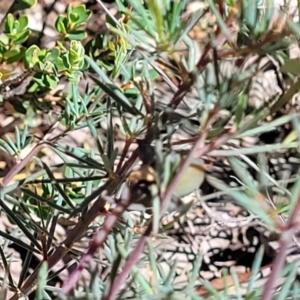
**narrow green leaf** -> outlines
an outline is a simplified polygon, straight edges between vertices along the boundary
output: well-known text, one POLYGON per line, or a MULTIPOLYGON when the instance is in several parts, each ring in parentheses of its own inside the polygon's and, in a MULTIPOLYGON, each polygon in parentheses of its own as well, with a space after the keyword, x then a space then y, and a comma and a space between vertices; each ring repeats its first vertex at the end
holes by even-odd
POLYGON ((23 262, 22 266, 22 270, 20 275, 18 283, 18 287, 22 286, 23 283, 26 277, 27 273, 29 270, 31 261, 33 256, 33 252, 31 251, 27 251, 25 259, 23 262))
POLYGON ((250 174, 247 170, 246 166, 241 165, 243 164, 236 158, 234 157, 229 157, 228 160, 232 168, 235 173, 241 180, 246 186, 248 189, 254 195, 258 193, 260 193, 259 192, 256 185, 254 180, 250 174))
POLYGON ((31 138, 28 133, 28 126, 27 123, 24 127, 20 137, 20 145, 21 145, 20 147, 21 149, 27 146, 28 143, 26 143, 26 140, 28 136, 31 138))
POLYGON ((270 123, 261 124, 255 128, 245 131, 238 135, 239 138, 250 136, 257 136, 257 135, 271 131, 278 127, 288 123, 290 122, 298 116, 295 114, 290 114, 278 118, 273 121, 269 122, 270 123))
POLYGON ((1 207, 5 212, 17 225, 27 238, 34 244, 37 249, 42 250, 41 246, 40 245, 37 241, 36 239, 23 223, 13 211, 9 209, 9 208, 1 198, 0 199, 0 205, 1 207))
POLYGON ((262 204, 255 196, 259 197, 259 194, 258 194, 254 196, 249 196, 244 193, 234 190, 227 185, 222 181, 218 179, 211 176, 206 176, 207 181, 214 187, 221 191, 223 191, 228 195, 232 197, 237 203, 239 205, 243 207, 249 212, 253 213, 254 215, 258 217, 272 230, 274 230, 275 226, 274 220, 270 217, 269 213, 263 209, 262 204))
POLYGON ((99 76, 99 77, 103 79, 103 83, 96 77, 92 75, 89 76, 95 81, 96 85, 97 84, 109 95, 122 107, 130 113, 134 115, 142 115, 142 114, 139 110, 132 106, 123 94, 116 88, 113 89, 113 86, 107 86, 112 84, 107 80, 105 75, 95 62, 90 58, 86 56, 85 58, 87 61, 99 76))
POLYGON ((264 247, 260 247, 258 251, 255 256, 251 270, 251 275, 248 286, 247 287, 247 294, 251 294, 250 293, 254 288, 256 277, 259 272, 259 270, 261 267, 263 257, 264 253, 264 247))
POLYGON ((40 196, 37 194, 26 188, 21 188, 22 191, 27 195, 31 197, 37 201, 43 203, 45 203, 51 207, 61 212, 69 214, 70 212, 69 210, 63 207, 58 205, 55 203, 51 201, 50 201, 44 197, 40 196))
POLYGON ((39 270, 38 279, 38 283, 36 293, 36 300, 44 300, 45 298, 44 291, 46 287, 48 270, 48 263, 45 261, 43 261, 41 266, 39 270))
POLYGON ((276 144, 264 145, 254 146, 250 148, 235 148, 227 150, 214 150, 209 153, 210 156, 220 156, 224 157, 233 156, 238 156, 242 154, 244 155, 248 155, 260 153, 268 153, 273 152, 278 150, 287 149, 298 148, 298 142, 291 142, 293 143, 283 144, 276 144))
MULTIPOLYGON (((68 205, 70 208, 74 208, 74 206, 72 202, 68 196, 60 185, 61 184, 56 183, 52 184, 55 186, 57 190, 64 200, 68 205)), ((43 163, 43 167, 46 171, 50 179, 54 179, 55 178, 49 167, 48 168, 47 164, 43 163)))
POLYGON ((15 129, 15 130, 16 147, 17 147, 20 152, 21 149, 21 143, 20 132, 17 126, 15 129))

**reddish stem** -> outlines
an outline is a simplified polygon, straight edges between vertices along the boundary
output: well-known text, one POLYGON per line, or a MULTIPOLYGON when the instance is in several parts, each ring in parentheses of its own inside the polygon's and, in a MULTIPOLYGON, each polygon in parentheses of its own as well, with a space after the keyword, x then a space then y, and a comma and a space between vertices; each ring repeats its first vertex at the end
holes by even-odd
POLYGON ((276 282, 280 275, 282 269, 285 262, 285 259, 289 249, 293 242, 293 237, 294 231, 298 228, 293 224, 297 224, 297 220, 300 213, 300 196, 299 196, 296 204, 294 209, 291 209, 291 214, 288 221, 286 225, 286 230, 282 232, 279 251, 275 258, 273 265, 272 271, 263 291, 262 300, 271 300, 273 297, 274 290, 276 286, 276 282))

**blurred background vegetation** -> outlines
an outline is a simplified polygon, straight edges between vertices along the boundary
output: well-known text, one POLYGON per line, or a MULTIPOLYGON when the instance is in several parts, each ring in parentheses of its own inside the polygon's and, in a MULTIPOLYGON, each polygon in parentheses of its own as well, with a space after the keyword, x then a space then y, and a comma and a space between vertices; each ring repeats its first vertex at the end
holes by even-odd
POLYGON ((1 101, 0 110, 0 203, 1 211, 0 234, 1 241, 0 254, 1 299, 183 299, 299 299, 299 214, 300 210, 299 147, 300 126, 299 119, 300 60, 299 55, 299 0, 211 0, 195 1, 165 0, 119 0, 115 1, 85 0, 19 0, 15 1, 0 1, 0 10, 2 14, 0 44, 1 101), (196 158, 200 165, 191 164, 196 158))

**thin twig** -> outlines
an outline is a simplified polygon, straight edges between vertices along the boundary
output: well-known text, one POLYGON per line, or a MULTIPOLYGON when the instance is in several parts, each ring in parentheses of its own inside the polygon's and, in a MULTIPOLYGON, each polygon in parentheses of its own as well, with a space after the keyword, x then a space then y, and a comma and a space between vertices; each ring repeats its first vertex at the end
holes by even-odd
POLYGON ((126 279, 132 268, 138 261, 141 254, 146 244, 147 239, 150 235, 152 230, 152 223, 151 221, 143 235, 139 240, 137 245, 133 251, 131 253, 126 261, 124 268, 114 281, 111 286, 107 296, 106 296, 105 300, 114 300, 119 290, 126 279))
POLYGON ((78 267, 74 270, 70 276, 65 282, 62 289, 62 294, 68 294, 76 285, 83 270, 87 267, 89 263, 92 259, 98 248, 102 246, 111 230, 112 230, 118 220, 123 213, 130 204, 130 197, 129 188, 124 188, 121 201, 119 201, 116 207, 108 214, 106 219, 103 225, 98 232, 94 237, 91 242, 88 250, 83 256, 80 260, 78 267))
POLYGON ((283 231, 281 235, 280 246, 279 251, 275 258, 273 265, 272 271, 269 277, 262 295, 262 300, 271 300, 273 297, 273 293, 276 286, 276 282, 280 275, 283 265, 284 265, 286 256, 290 247, 293 243, 293 238, 295 230, 297 229, 295 225, 299 216, 300 212, 300 195, 294 208, 295 209, 291 210, 291 214, 288 221, 286 225, 286 230, 283 231))

